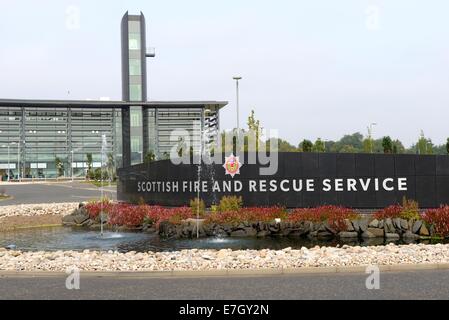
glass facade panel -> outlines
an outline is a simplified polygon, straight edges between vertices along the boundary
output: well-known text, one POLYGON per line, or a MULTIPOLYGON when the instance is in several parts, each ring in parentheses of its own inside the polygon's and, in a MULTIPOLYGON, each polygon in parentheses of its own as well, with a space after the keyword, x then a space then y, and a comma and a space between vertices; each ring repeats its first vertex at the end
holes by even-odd
POLYGON ((157 140, 156 113, 156 109, 150 108, 146 110, 147 121, 148 125, 148 133, 147 131, 149 145, 148 148, 147 152, 150 152, 157 156, 158 152, 157 144, 157 140))
POLYGON ((189 139, 194 152, 199 152, 200 143, 202 114, 202 109, 198 108, 159 108, 157 111, 157 134, 158 156, 161 157, 166 157, 177 143, 178 142, 170 142, 170 137, 173 131, 181 129, 188 132, 189 136, 183 138, 189 139))
POLYGON ((128 31, 132 33, 140 33, 140 21, 134 21, 132 20, 128 22, 128 31))
POLYGON ((136 59, 141 60, 142 58, 141 51, 139 50, 129 50, 129 59, 136 59))
POLYGON ((143 126, 142 111, 142 107, 138 106, 131 106, 130 109, 130 131, 131 135, 130 139, 131 143, 131 165, 143 163, 143 126))
MULTIPOLYGON (((72 108, 66 107, 48 108, 40 107, 10 108, 0 107, 0 177, 6 181, 8 174, 8 160, 9 158, 10 177, 17 179, 20 167, 20 178, 36 179, 41 178, 70 177, 71 175, 85 177, 87 166, 72 165, 75 163, 86 163, 87 153, 91 153, 94 161, 101 161, 101 135, 105 133, 107 141, 107 153, 113 152, 116 144, 116 118, 121 118, 121 109, 115 110, 111 108, 72 108), (57 170, 56 161, 61 163, 62 170, 57 170), (16 148, 20 142, 20 149, 16 148)), ((116 150, 121 153, 121 140, 116 150)), ((121 137, 121 121, 119 129, 121 137)))
POLYGON ((129 59, 129 68, 130 76, 138 76, 142 75, 141 64, 141 60, 139 59, 129 59))
POLYGON ((141 150, 142 150, 142 142, 140 138, 138 137, 131 137, 131 149, 135 152, 141 150))
MULTIPOLYGON (((54 178, 58 176, 73 177, 85 177, 87 169, 87 155, 92 154, 92 166, 101 166, 101 150, 102 134, 106 135, 107 145, 107 154, 113 154, 115 166, 122 167, 123 159, 122 132, 122 109, 109 107, 44 107, 0 107, 0 176, 4 181, 9 176, 13 178, 19 177, 35 179, 40 178, 54 178), (57 172, 56 159, 62 163, 62 172, 57 172)), ((195 152, 198 152, 203 113, 201 107, 184 108, 173 106, 156 106, 152 107, 132 106, 130 110, 130 133, 131 165, 142 163, 144 155, 148 152, 152 152, 160 159, 168 155, 177 142, 170 142, 170 136, 173 130, 179 129, 186 130, 195 152)))
POLYGON ((140 84, 132 84, 134 85, 130 85, 130 101, 142 101, 142 85, 140 84))
POLYGON ((129 50, 141 50, 141 37, 140 33, 129 33, 129 50))
POLYGON ((19 107, 4 107, 0 109, 0 178, 3 180, 7 180, 8 176, 12 179, 18 176, 18 169, 21 156, 19 145, 21 140, 22 126, 21 127, 22 119, 22 109, 19 107))
POLYGON ((115 116, 114 120, 115 124, 115 136, 114 143, 115 165, 117 167, 122 167, 123 165, 123 150, 122 129, 122 113, 120 109, 116 109, 118 110, 114 111, 115 116))

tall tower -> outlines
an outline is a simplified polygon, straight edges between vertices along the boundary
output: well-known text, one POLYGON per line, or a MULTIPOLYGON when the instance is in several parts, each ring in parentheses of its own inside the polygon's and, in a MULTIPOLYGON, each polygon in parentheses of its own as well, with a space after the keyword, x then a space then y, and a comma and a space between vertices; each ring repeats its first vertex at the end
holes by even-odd
POLYGON ((123 166, 127 166, 142 163, 148 141, 147 136, 144 132, 146 118, 142 106, 139 106, 139 102, 147 101, 147 76, 146 57, 155 57, 154 53, 146 53, 146 31, 145 18, 143 14, 137 15, 129 15, 127 11, 122 19, 121 26, 122 75, 122 101, 136 102, 136 106, 129 107, 122 110, 123 154, 123 166))

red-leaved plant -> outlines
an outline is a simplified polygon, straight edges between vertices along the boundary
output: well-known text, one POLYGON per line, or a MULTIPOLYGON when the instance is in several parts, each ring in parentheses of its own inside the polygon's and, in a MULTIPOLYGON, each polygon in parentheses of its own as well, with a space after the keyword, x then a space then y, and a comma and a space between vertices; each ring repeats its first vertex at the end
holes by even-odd
POLYGON ((146 216, 150 206, 144 205, 138 205, 138 206, 127 204, 115 204, 111 209, 109 213, 108 219, 108 223, 111 225, 125 226, 130 227, 136 227, 142 224, 146 216))
POLYGON ((224 224, 222 223, 230 224, 246 222, 250 223, 261 222, 269 222, 279 218, 284 220, 288 214, 284 208, 275 206, 276 207, 254 207, 242 208, 238 211, 215 212, 209 215, 206 219, 206 223, 224 224))
POLYGON ((103 201, 93 201, 86 204, 84 208, 86 209, 88 214, 91 219, 96 219, 100 214, 102 212, 105 214, 109 214, 114 205, 112 204, 110 200, 106 199, 101 200, 103 201))
POLYGON ((101 202, 90 202, 85 207, 91 219, 97 218, 101 212, 102 212, 108 215, 108 223, 111 225, 133 227, 137 227, 146 222, 158 228, 162 221, 168 221, 175 224, 182 223, 180 221, 195 217, 190 207, 169 208, 164 208, 159 206, 141 205, 135 205, 123 203, 112 204, 110 201, 103 201, 101 202))
POLYGON ((403 208, 401 205, 392 205, 378 211, 374 214, 374 218, 378 220, 382 220, 390 218, 392 219, 396 218, 400 218, 403 208))
POLYGON ((336 206, 319 206, 321 207, 311 208, 297 209, 292 212, 288 217, 288 221, 295 222, 304 222, 308 221, 316 223, 322 223, 327 222, 329 226, 338 232, 342 231, 346 231, 347 227, 345 220, 346 219, 352 220, 357 218, 358 214, 354 210, 347 208, 336 206))
POLYGON ((428 226, 433 226, 434 234, 440 237, 444 238, 449 237, 449 206, 447 205, 441 207, 437 209, 431 209, 426 211, 422 214, 422 218, 428 226))

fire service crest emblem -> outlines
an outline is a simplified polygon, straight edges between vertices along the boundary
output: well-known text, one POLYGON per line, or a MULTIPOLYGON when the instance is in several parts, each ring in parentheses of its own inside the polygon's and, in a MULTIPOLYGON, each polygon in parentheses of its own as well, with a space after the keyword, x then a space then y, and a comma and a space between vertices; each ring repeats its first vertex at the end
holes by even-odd
POLYGON ((226 175, 230 175, 233 179, 235 175, 240 174, 240 168, 244 165, 239 161, 239 157, 232 154, 228 157, 225 157, 225 164, 223 165, 224 169, 225 167, 226 175))

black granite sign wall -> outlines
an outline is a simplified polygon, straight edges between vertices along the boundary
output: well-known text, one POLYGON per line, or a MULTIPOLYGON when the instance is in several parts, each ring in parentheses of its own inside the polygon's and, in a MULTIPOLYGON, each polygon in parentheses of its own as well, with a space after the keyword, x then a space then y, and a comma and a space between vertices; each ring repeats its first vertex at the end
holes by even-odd
POLYGON ((242 195, 245 206, 264 206, 279 205, 290 208, 301 207, 310 207, 329 204, 357 208, 380 208, 401 202, 404 196, 417 201, 422 208, 438 207, 442 204, 449 204, 449 156, 394 155, 372 154, 292 153, 278 153, 278 172, 271 176, 260 176, 260 164, 244 164, 240 171, 234 178, 226 174, 222 164, 210 165, 202 165, 200 184, 198 180, 197 165, 175 165, 169 160, 161 161, 119 169, 118 200, 135 202, 143 199, 149 204, 167 206, 177 206, 188 205, 191 199, 196 198, 198 187, 202 199, 209 205, 216 203, 225 195, 242 195))

